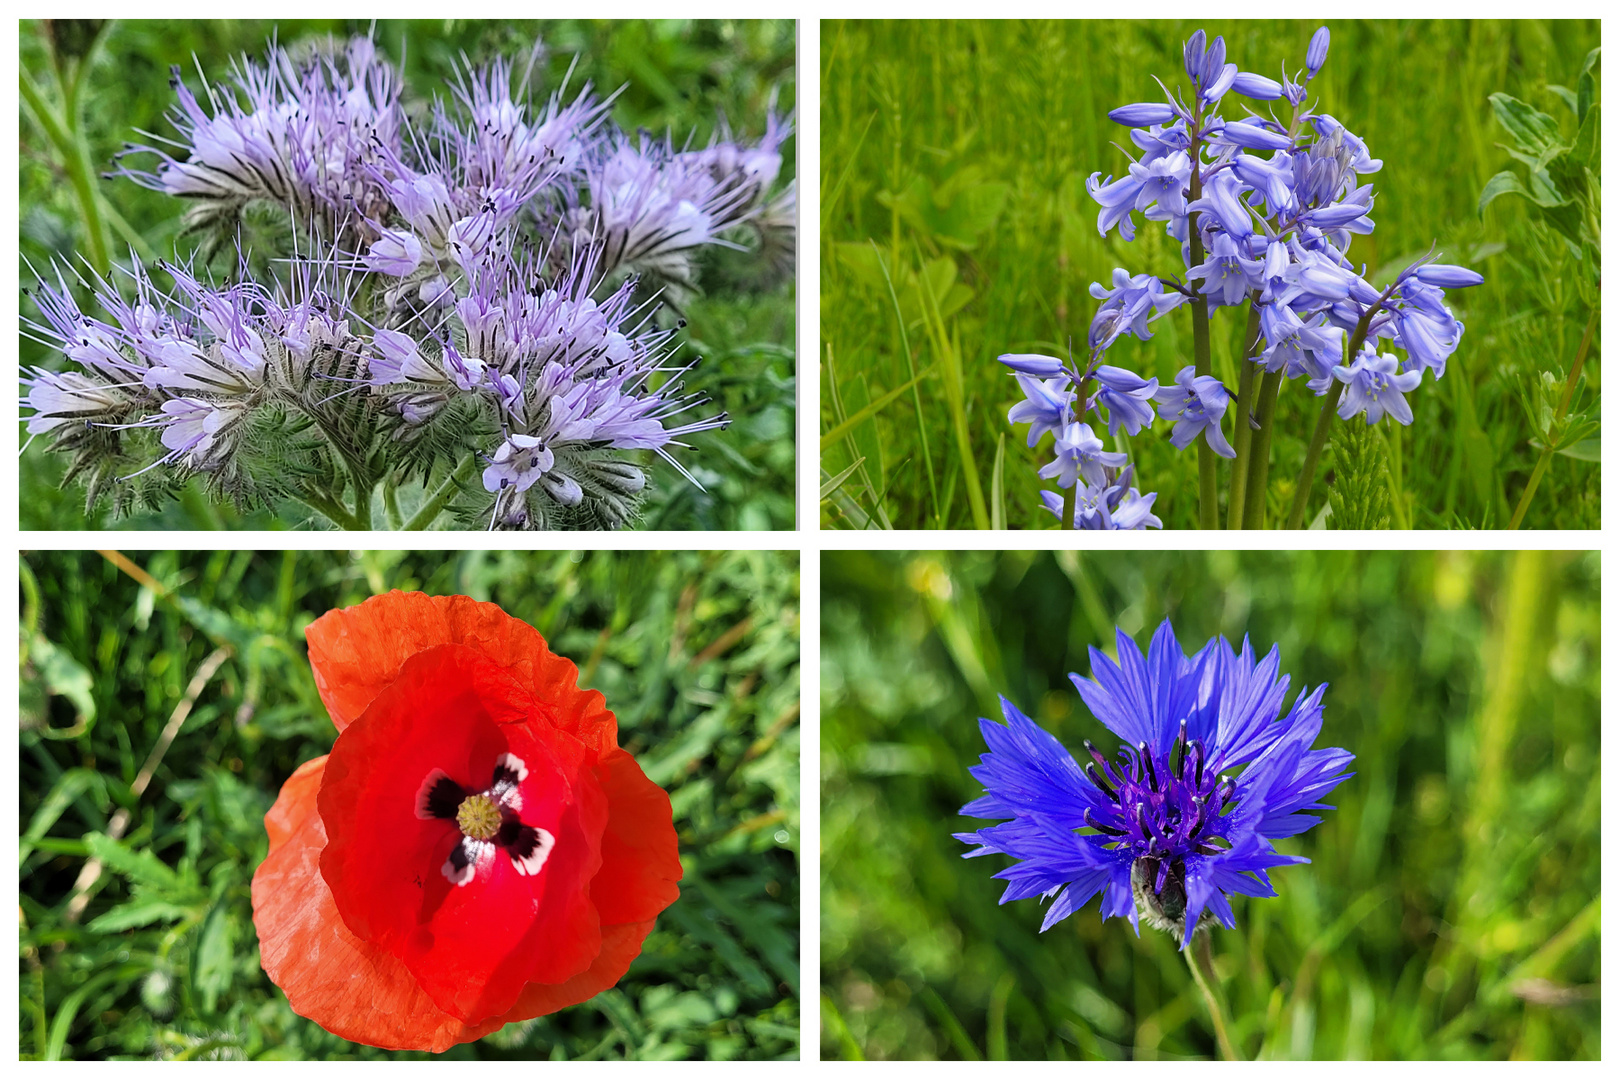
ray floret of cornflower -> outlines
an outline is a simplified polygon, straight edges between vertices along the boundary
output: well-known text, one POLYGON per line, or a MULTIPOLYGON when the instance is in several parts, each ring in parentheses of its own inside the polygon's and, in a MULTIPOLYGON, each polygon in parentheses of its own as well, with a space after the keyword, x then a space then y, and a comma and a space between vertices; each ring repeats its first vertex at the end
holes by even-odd
POLYGON ((1258 662, 1246 637, 1240 651, 1219 637, 1187 657, 1167 619, 1155 633, 1146 656, 1123 630, 1117 633, 1116 660, 1091 649, 1092 678, 1070 677, 1091 713, 1123 743, 1112 761, 1087 739, 1085 768, 1058 741, 1003 697, 1003 722, 979 721, 989 750, 970 771, 986 793, 962 808, 964 817, 1003 819, 1001 824, 955 835, 975 848, 964 857, 1007 854, 1016 861, 993 876, 1009 882, 1000 902, 1040 897, 1050 902, 1041 929, 1048 929, 1101 894, 1102 917, 1122 916, 1173 932, 1184 949, 1197 929, 1215 922, 1235 928, 1232 896, 1275 897, 1269 870, 1310 860, 1277 852, 1272 841, 1303 833, 1321 820, 1312 811, 1331 809, 1320 800, 1352 774, 1344 771, 1354 757, 1342 748, 1312 749, 1322 724, 1324 686, 1300 694, 1283 710, 1290 679, 1279 675, 1280 653, 1276 647, 1258 662))

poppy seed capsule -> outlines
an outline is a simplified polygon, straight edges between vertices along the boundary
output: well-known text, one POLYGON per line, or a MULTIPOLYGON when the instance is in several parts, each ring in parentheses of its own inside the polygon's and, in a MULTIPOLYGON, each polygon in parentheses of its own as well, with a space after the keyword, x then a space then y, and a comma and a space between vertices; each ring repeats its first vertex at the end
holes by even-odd
POLYGON ((477 840, 489 840, 499 831, 502 821, 502 815, 498 805, 486 794, 481 793, 468 796, 461 802, 456 815, 457 825, 465 836, 477 840))

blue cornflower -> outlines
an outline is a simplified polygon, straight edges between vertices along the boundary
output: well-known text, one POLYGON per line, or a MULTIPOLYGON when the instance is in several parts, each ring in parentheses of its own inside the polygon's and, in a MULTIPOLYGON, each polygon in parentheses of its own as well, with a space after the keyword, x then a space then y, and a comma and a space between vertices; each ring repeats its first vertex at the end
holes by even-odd
POLYGON ((1196 931, 1215 922, 1235 927, 1230 896, 1275 897, 1267 871, 1277 866, 1310 860, 1277 852, 1271 841, 1303 833, 1321 820, 1307 811, 1331 808, 1319 800, 1352 774, 1343 771, 1354 756, 1342 749, 1311 749, 1322 725, 1324 686, 1299 694, 1284 713, 1289 677, 1278 677, 1278 648, 1257 663, 1247 637, 1239 652, 1217 637, 1188 658, 1167 619, 1155 633, 1147 657, 1124 631, 1117 632, 1117 663, 1091 648, 1092 678, 1070 677, 1093 715, 1125 742, 1112 763, 1088 740, 1083 744, 1094 762, 1083 769, 1056 739, 1003 698, 1005 725, 979 721, 989 750, 970 771, 986 793, 962 808, 963 816, 1008 820, 956 837, 977 847, 964 857, 1000 853, 1017 861, 993 876, 1009 882, 1001 903, 1040 896, 1051 901, 1041 928, 1045 931, 1102 893, 1102 917, 1123 916, 1177 934, 1184 949, 1196 931))

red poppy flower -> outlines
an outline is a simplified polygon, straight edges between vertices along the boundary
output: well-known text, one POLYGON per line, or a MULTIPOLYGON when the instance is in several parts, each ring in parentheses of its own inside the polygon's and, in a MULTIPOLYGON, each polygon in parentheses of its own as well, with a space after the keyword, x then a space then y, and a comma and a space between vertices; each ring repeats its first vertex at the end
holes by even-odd
POLYGON ((320 617, 305 632, 317 686, 339 733, 331 753, 298 767, 265 818, 271 850, 254 876, 252 898, 263 966, 296 1012, 349 1040, 387 1048, 437 1051, 590 998, 621 979, 661 911, 676 899, 681 871, 668 797, 617 744, 616 721, 599 692, 578 689, 576 666, 551 652, 541 634, 492 605, 465 598, 394 592, 320 617))

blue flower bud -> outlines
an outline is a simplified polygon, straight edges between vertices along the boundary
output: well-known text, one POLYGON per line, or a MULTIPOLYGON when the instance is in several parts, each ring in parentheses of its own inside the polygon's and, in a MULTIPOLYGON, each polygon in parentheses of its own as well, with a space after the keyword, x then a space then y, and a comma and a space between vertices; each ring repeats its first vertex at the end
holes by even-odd
POLYGON ((1287 135, 1272 132, 1257 122, 1241 122, 1227 123, 1217 137, 1219 140, 1246 148, 1258 150, 1288 150, 1293 144, 1287 135))
POLYGON ((1483 283, 1483 277, 1476 272, 1456 265, 1432 263, 1421 266, 1412 271, 1412 276, 1425 283, 1445 288, 1451 288, 1475 286, 1483 283))
POLYGON ((1212 87, 1222 74, 1226 64, 1226 48, 1223 36, 1217 36, 1206 54, 1203 68, 1202 77, 1199 81, 1199 85, 1204 88, 1212 87))
POLYGON ((1167 103, 1137 103, 1115 108, 1108 113, 1109 119, 1122 125, 1134 127, 1158 123, 1167 123, 1175 117, 1174 109, 1167 103))
POLYGON ((1283 87, 1278 82, 1257 74, 1248 72, 1240 72, 1235 76, 1231 89, 1244 96, 1256 100, 1275 100, 1283 96, 1283 87))
POLYGON ((1365 215, 1369 211, 1366 207, 1350 204, 1340 204, 1312 210, 1305 215, 1313 226, 1326 230, 1335 229, 1348 224, 1365 215))
POLYGON ((1002 363, 1017 372, 1041 378, 1052 378, 1063 372, 1063 361, 1057 358, 1039 354, 1003 354, 997 358, 1002 363))
POLYGON ((1314 33, 1307 50, 1306 66, 1311 76, 1315 75, 1325 63, 1329 47, 1330 33, 1326 26, 1322 26, 1314 33))
POLYGON ((1184 67, 1189 79, 1197 83, 1202 73, 1205 49, 1205 32, 1200 28, 1194 32, 1184 45, 1184 67))
POLYGON ((1203 95, 1204 99, 1211 103, 1217 102, 1231 86, 1238 72, 1236 65, 1228 63, 1223 67, 1209 87, 1204 90, 1203 95))

